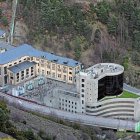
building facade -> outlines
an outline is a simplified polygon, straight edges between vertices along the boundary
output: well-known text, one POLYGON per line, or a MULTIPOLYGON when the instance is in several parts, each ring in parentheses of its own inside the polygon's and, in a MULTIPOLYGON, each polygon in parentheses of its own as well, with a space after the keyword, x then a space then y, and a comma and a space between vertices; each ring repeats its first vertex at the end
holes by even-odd
MULTIPOLYGON (((139 99, 135 99, 115 98, 104 100, 104 97, 112 96, 118 97, 123 91, 123 75, 124 69, 122 65, 111 63, 103 63, 97 64, 91 67, 84 70, 79 62, 72 59, 67 58, 59 56, 46 52, 40 51, 35 49, 31 46, 26 44, 16 47, 0 42, 0 86, 12 85, 17 86, 19 90, 13 89, 14 95, 18 96, 20 91, 21 95, 27 90, 25 89, 31 90, 33 89, 32 84, 36 87, 43 84, 41 80, 43 76, 45 80, 46 77, 72 85, 77 88, 75 90, 71 91, 55 88, 48 93, 48 95, 43 97, 44 104, 48 106, 73 113, 78 113, 97 116, 111 117, 116 118, 140 120, 139 109, 139 99), (24 83, 24 86, 19 87, 21 83, 24 83), (30 82, 33 78, 34 83, 30 82)), ((46 79, 45 83, 48 81, 46 79)))
POLYGON ((31 79, 36 76, 41 75, 64 82, 73 84, 75 81, 75 74, 81 70, 81 63, 78 62, 72 59, 67 58, 59 56, 46 52, 40 51, 35 49, 31 46, 26 44, 20 45, 22 46, 16 47, 11 46, 2 43, 0 46, 1 50, 0 55, 0 86, 4 86, 8 84, 15 85, 17 85, 21 83, 31 79))
POLYGON ((123 75, 124 69, 121 65, 110 63, 99 63, 101 64, 97 64, 89 68, 84 71, 80 71, 76 76, 77 92, 80 93, 80 97, 82 106, 83 108, 83 112, 87 110, 85 109, 91 107, 96 107, 96 106, 100 100, 106 96, 116 96, 122 93, 123 91, 123 75))

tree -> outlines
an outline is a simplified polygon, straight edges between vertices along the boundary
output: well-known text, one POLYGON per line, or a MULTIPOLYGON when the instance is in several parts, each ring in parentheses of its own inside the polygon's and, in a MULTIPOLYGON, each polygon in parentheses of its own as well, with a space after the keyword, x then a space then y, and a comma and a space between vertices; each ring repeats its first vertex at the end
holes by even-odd
POLYGON ((111 10, 109 3, 105 1, 98 3, 96 7, 96 11, 99 21, 101 21, 103 23, 107 24, 110 10, 111 10))
POLYGON ((117 31, 117 27, 118 25, 117 21, 117 17, 114 15, 110 17, 107 23, 107 25, 108 33, 112 35, 116 35, 117 31))
POLYGON ((98 29, 96 29, 95 33, 94 40, 96 43, 100 43, 101 41, 101 31, 98 29))
POLYGON ((2 19, 2 23, 4 26, 8 26, 8 21, 6 17, 2 17, 1 21, 2 19))

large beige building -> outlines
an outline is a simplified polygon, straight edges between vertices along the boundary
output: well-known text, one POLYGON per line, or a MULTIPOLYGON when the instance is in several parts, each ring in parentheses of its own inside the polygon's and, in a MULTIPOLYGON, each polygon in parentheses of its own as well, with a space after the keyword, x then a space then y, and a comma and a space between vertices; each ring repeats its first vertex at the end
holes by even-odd
POLYGON ((54 55, 54 54, 37 50, 32 47, 32 46, 25 44, 15 47, 9 45, 2 42, 0 44, 0 86, 4 86, 8 84, 13 85, 17 85, 21 83, 31 79, 36 76, 41 75, 64 82, 71 83, 71 84, 75 82, 75 74, 81 70, 81 63, 78 62, 72 59, 54 55))

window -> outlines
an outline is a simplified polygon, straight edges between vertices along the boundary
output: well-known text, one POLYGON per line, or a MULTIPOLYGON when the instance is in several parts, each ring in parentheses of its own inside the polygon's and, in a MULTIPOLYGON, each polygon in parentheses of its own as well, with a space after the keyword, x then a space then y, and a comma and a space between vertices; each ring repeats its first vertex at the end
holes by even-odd
POLYGON ((64 81, 66 81, 66 75, 64 75, 64 81))
POLYGON ((50 75, 50 71, 47 71, 47 75, 50 75))
POLYGON ((82 84, 82 87, 84 87, 84 84, 82 84))
POLYGON ((58 78, 61 78, 61 74, 58 74, 58 78))
POLYGON ((45 73, 44 69, 43 71, 42 69, 42 75, 46 74, 45 73))
POLYGON ((7 74, 7 67, 4 67, 4 74, 7 74))
POLYGON ((24 74, 24 71, 21 71, 21 75, 23 78, 24 74))
POLYGON ((69 80, 72 81, 72 77, 69 77, 69 80))
POLYGON ((52 73, 52 78, 55 78, 55 73, 52 73))
POLYGON ((60 65, 57 65, 57 68, 60 69, 61 68, 60 65))
POLYGON ((80 90, 83 92, 84 92, 84 89, 80 90))
POLYGON ((66 73, 67 71, 67 67, 64 66, 63 69, 63 73, 66 73))
POLYGON ((55 64, 52 64, 52 70, 55 70, 55 64))
POLYGON ((82 83, 83 82, 86 80, 82 79, 82 83))
POLYGON ((26 69, 26 75, 30 74, 29 73, 29 69, 26 69))
POLYGON ((47 68, 51 69, 50 68, 50 62, 47 63, 47 68))
POLYGON ((72 72, 69 72, 69 74, 72 74, 72 72))
POLYGON ((83 97, 84 97, 84 94, 80 95, 83 97))
POLYGON ((82 104, 84 104, 84 100, 82 100, 82 104))
POLYGON ((21 80, 24 80, 24 76, 23 77, 22 75, 21 80))

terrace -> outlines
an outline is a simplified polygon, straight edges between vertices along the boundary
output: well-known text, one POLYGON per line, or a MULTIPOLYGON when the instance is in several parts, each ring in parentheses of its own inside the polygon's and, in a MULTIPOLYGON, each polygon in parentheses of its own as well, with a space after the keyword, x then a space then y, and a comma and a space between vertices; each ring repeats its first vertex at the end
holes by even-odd
POLYGON ((123 91, 121 95, 113 96, 108 96, 104 97, 101 101, 109 99, 120 98, 139 98, 140 96, 140 95, 139 95, 132 93, 131 93, 127 91, 123 91))

